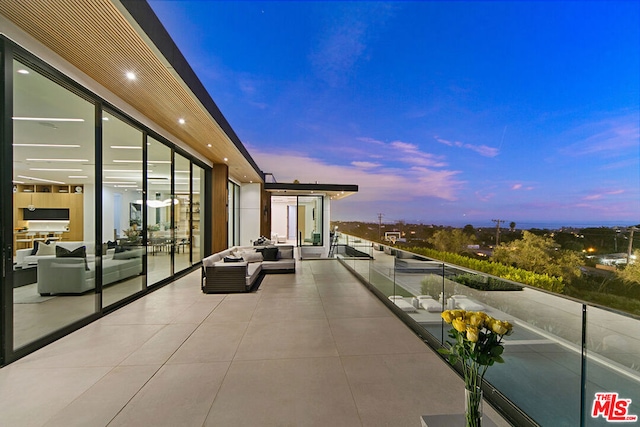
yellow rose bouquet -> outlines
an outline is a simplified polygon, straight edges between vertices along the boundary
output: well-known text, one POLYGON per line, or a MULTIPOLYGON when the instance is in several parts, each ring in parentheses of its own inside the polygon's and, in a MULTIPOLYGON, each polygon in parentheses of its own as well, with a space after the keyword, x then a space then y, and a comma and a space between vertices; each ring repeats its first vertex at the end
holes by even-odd
POLYGON ((495 319, 482 312, 476 312, 460 310, 447 310, 442 313, 443 320, 453 326, 448 335, 455 341, 447 348, 439 349, 440 353, 448 356, 449 361, 453 366, 459 359, 462 363, 467 399, 466 416, 467 426, 480 426, 481 415, 479 407, 482 399, 480 389, 481 384, 487 369, 495 363, 504 363, 502 356, 504 349, 502 342, 504 336, 510 335, 513 331, 512 323, 495 319))

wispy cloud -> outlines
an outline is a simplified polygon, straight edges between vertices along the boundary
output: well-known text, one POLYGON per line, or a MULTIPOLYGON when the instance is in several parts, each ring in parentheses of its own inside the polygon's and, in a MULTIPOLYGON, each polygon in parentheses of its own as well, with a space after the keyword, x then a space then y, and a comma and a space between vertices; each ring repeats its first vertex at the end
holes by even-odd
POLYGON ((396 159, 408 164, 425 167, 446 167, 447 163, 443 161, 441 157, 430 153, 426 153, 421 151, 418 145, 401 141, 393 141, 388 145, 394 150, 396 159))
POLYGON ((362 142, 379 145, 383 145, 386 144, 382 141, 378 140, 374 138, 368 137, 359 137, 355 140, 362 142))
POLYGON ((458 171, 442 170, 434 170, 422 167, 416 167, 403 169, 385 168, 364 168, 360 165, 335 165, 304 154, 291 152, 261 151, 252 147, 251 153, 264 170, 278 170, 277 180, 281 182, 291 182, 296 179, 302 182, 312 182, 350 184, 359 184, 358 200, 364 202, 377 201, 381 203, 400 202, 407 202, 423 199, 427 197, 451 201, 457 200, 459 193, 465 182, 457 179, 458 171))
POLYGON ((485 145, 475 145, 467 143, 463 143, 459 141, 451 141, 441 138, 437 135, 433 137, 437 141, 441 143, 449 146, 454 147, 464 148, 475 152, 485 157, 496 157, 499 153, 499 149, 494 147, 490 147, 485 145))
POLYGON ((572 156, 592 156, 617 157, 628 154, 629 150, 634 150, 637 155, 640 145, 640 119, 637 113, 633 113, 585 124, 571 131, 564 137, 576 141, 560 150, 561 154, 572 156))
POLYGON ((356 167, 364 169, 376 168, 382 165, 379 163, 368 162, 362 161, 355 161, 351 162, 351 164, 356 167))

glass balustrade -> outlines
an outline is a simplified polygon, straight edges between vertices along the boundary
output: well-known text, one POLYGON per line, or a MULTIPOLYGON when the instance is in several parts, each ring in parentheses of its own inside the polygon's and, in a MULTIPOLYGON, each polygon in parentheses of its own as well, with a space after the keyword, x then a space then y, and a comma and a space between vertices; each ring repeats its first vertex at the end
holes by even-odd
POLYGON ((450 326, 442 321, 441 312, 446 309, 462 309, 470 311, 483 311, 495 318, 512 322, 515 333, 505 338, 504 364, 496 364, 487 371, 485 387, 492 393, 485 393, 485 397, 500 408, 507 418, 517 416, 545 426, 598 426, 616 422, 633 420, 640 412, 640 319, 627 314, 481 273, 408 252, 389 245, 380 244, 342 233, 336 242, 346 247, 336 254, 341 262, 377 291, 378 296, 388 299, 397 314, 412 326, 418 325, 419 333, 436 346, 447 341, 450 326), (347 256, 355 251, 366 253, 368 257, 347 256))

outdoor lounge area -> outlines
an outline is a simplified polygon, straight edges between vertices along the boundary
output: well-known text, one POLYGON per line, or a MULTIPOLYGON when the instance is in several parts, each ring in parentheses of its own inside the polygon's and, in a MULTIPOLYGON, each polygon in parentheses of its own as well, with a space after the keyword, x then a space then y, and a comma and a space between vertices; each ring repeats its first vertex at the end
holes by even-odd
MULTIPOLYGON (((285 426, 420 426, 420 416, 463 412, 463 380, 363 285, 336 260, 297 261, 295 274, 267 274, 257 292, 241 294, 203 294, 200 290, 200 271, 193 272, 0 370, 0 424, 14 426, 177 426, 285 426)), ((487 404, 484 416, 499 426, 508 426, 487 404)))

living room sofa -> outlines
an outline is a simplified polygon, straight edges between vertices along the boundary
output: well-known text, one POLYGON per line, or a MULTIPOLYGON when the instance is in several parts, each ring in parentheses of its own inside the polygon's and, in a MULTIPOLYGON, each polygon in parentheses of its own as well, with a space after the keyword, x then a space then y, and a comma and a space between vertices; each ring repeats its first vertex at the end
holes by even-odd
POLYGON ((221 293, 250 292, 257 289, 264 274, 269 273, 288 273, 295 272, 296 263, 294 256, 294 247, 290 245, 279 245, 277 246, 255 246, 233 247, 209 256, 203 259, 202 272, 202 292, 207 293, 221 293))
MULTIPOLYGON (((67 242, 56 242, 55 245, 62 247, 68 251, 73 251, 84 246, 86 257, 75 256, 71 257, 67 256, 63 257, 52 255, 31 255, 32 249, 26 249, 17 251, 23 251, 18 258, 18 252, 15 261, 23 268, 37 267, 37 290, 41 295, 62 294, 81 294, 95 288, 95 257, 94 244, 87 242, 67 242)), ((131 248, 122 248, 117 253, 115 249, 107 250, 102 259, 102 282, 103 286, 107 285, 141 274, 143 270, 142 259, 144 248, 133 247, 131 248)))

